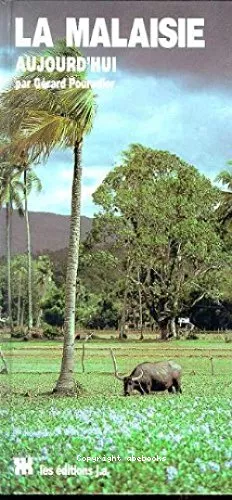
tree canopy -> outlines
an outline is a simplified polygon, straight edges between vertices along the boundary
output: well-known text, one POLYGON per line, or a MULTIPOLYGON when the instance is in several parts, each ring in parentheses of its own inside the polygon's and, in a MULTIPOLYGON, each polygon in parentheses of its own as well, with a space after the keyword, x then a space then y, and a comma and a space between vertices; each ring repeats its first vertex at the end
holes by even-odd
POLYGON ((194 292, 193 304, 205 297, 218 294, 216 283, 222 267, 230 265, 228 256, 223 250, 223 245, 218 231, 216 209, 221 195, 219 190, 193 166, 189 165, 175 155, 165 151, 154 150, 135 143, 123 153, 121 164, 111 171, 94 194, 94 200, 102 209, 96 223, 99 227, 107 228, 108 236, 115 239, 115 244, 125 250, 131 262, 131 281, 138 284, 136 271, 140 269, 140 280, 147 305, 154 320, 159 324, 163 337, 167 336, 167 324, 179 314, 185 303, 189 302, 194 292))

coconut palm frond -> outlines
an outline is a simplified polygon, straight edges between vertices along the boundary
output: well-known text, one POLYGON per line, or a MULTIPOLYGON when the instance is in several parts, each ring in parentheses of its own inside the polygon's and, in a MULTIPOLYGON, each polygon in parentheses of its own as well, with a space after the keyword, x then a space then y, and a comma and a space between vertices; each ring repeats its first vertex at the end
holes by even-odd
MULTIPOLYGON (((217 210, 219 219, 222 225, 224 225, 231 222, 232 220, 232 170, 230 169, 228 170, 224 170, 220 172, 216 179, 216 181, 221 182, 223 186, 227 187, 227 191, 221 190, 221 202, 217 210)), ((231 162, 228 162, 229 165, 231 165, 231 162)))
POLYGON ((23 124, 24 130, 24 138, 14 142, 14 151, 17 156, 25 152, 29 155, 30 161, 32 157, 38 161, 41 160, 45 160, 51 153, 58 143, 60 147, 72 147, 76 139, 80 134, 80 129, 79 125, 68 117, 54 116, 44 112, 34 112, 33 115, 28 116, 23 124))
POLYGON ((220 172, 216 179, 217 181, 222 182, 223 185, 228 187, 228 189, 232 189, 232 171, 227 170, 223 170, 225 171, 220 172))
POLYGON ((30 169, 28 170, 26 177, 27 187, 27 191, 29 195, 33 188, 34 188, 36 192, 41 192, 42 188, 42 184, 39 178, 35 173, 35 172, 30 169))
POLYGON ((18 134, 20 130, 22 135, 23 135, 22 121, 27 117, 30 109, 37 111, 39 110, 49 112, 53 111, 55 107, 55 100, 53 94, 52 94, 45 90, 39 90, 39 91, 32 87, 31 89, 26 89, 26 93, 24 89, 14 90, 10 90, 2 94, 0 100, 0 133, 6 131, 11 138, 18 134))
POLYGON ((23 194, 23 186, 22 182, 18 179, 19 173, 12 172, 12 168, 9 172, 5 171, 5 176, 4 181, 1 185, 0 190, 0 206, 7 202, 13 210, 14 205, 18 211, 19 215, 23 215, 23 204, 22 200, 23 194))
POLYGON ((24 212, 22 199, 19 193, 15 190, 13 191, 15 192, 11 192, 12 198, 12 209, 14 205, 17 210, 19 215, 21 217, 25 216, 24 215, 24 212))
POLYGON ((72 116, 77 121, 79 117, 88 131, 91 129, 92 124, 91 120, 93 120, 96 110, 95 99, 96 97, 91 88, 83 89, 77 89, 66 89, 61 91, 61 98, 62 106, 66 111, 67 115, 72 116))
POLYGON ((14 155, 20 155, 25 151, 36 159, 46 159, 57 144, 61 147, 72 147, 76 140, 80 139, 84 133, 89 133, 91 129, 95 111, 93 104, 93 96, 88 92, 85 108, 84 109, 83 95, 76 104, 76 111, 77 115, 74 120, 70 113, 64 115, 56 114, 50 114, 45 111, 38 111, 32 110, 24 119, 21 126, 25 134, 18 140, 14 140, 14 155))

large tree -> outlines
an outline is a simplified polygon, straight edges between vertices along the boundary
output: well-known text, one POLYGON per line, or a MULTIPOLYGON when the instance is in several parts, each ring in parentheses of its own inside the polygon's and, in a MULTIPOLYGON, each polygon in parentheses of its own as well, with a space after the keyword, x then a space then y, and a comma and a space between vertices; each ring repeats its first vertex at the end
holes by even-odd
POLYGON ((193 303, 208 295, 217 295, 217 274, 222 266, 227 265, 227 256, 223 254, 221 240, 216 228, 216 219, 215 208, 219 202, 220 193, 207 178, 199 173, 196 168, 184 162, 176 156, 165 151, 159 151, 136 144, 131 146, 123 155, 121 164, 111 171, 94 194, 94 201, 104 209, 97 219, 108 225, 109 233, 123 250, 128 249, 131 265, 130 279, 141 288, 151 315, 159 327, 163 339, 167 338, 169 326, 180 313, 186 301, 195 293, 193 303), (140 279, 138 283, 138 268, 140 268, 140 279))
MULTIPOLYGON (((46 159, 56 147, 69 148, 73 150, 73 176, 71 202, 71 217, 68 258, 67 262, 64 340, 63 354, 60 375, 54 390, 60 393, 67 393, 74 392, 76 386, 74 378, 74 356, 76 285, 79 255, 80 227, 81 183, 81 176, 82 170, 81 165, 82 149, 84 136, 91 131, 95 112, 95 97, 91 88, 76 88, 54 89, 50 88, 37 90, 33 85, 28 89, 15 90, 13 86, 2 95, 2 121, 8 117, 8 127, 12 136, 19 134, 25 136, 23 140, 18 141, 16 136, 14 146, 18 154, 27 154, 30 159, 46 159)), ((78 80, 86 80, 85 72, 79 73, 52 72, 54 73, 35 73, 23 74, 23 78, 33 81, 35 77, 51 81, 74 77, 78 80)), ((55 44, 54 48, 44 51, 42 56, 70 56, 75 58, 82 55, 77 48, 67 48, 64 41, 60 41, 55 44)))

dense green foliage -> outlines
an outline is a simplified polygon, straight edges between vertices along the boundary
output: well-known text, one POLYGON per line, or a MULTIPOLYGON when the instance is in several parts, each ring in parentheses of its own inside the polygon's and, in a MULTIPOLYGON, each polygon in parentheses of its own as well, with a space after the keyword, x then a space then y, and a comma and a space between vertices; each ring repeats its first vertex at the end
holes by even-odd
POLYGON ((218 215, 216 208, 221 202, 221 193, 209 180, 194 168, 168 152, 159 151, 136 144, 132 146, 122 155, 122 164, 109 173, 94 195, 94 201, 103 209, 95 220, 94 231, 100 241, 104 238, 114 241, 114 246, 124 249, 120 256, 124 261, 124 287, 127 291, 127 296, 137 288, 137 296, 139 287, 151 316, 160 328, 162 336, 166 339, 168 324, 181 314, 183 310, 190 310, 195 304, 208 297, 218 299, 222 297, 225 278, 231 266, 231 255, 220 234, 218 215))

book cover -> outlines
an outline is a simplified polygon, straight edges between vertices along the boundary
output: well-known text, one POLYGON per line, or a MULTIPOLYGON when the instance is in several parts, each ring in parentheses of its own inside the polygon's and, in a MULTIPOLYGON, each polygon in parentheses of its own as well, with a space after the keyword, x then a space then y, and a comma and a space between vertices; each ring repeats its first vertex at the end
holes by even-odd
POLYGON ((225 1, 158 1, 0 0, 0 351, 1 439, 0 494, 122 495, 224 495, 232 493, 231 407, 232 329, 232 280, 231 276, 232 214, 231 87, 232 5, 225 1))

